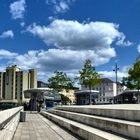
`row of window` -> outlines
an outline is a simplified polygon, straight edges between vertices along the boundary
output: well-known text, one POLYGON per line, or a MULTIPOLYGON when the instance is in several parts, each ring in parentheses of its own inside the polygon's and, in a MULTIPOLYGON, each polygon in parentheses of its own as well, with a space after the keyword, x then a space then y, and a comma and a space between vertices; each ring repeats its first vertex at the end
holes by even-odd
POLYGON ((96 99, 97 102, 107 101, 108 103, 110 100, 110 98, 104 98, 102 99, 96 99))

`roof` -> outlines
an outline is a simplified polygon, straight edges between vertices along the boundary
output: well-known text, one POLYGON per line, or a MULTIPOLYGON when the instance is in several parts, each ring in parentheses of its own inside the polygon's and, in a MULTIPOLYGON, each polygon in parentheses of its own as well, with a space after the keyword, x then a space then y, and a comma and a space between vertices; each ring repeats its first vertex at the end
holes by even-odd
POLYGON ((136 90, 126 90, 119 94, 114 97, 117 97, 122 96, 124 94, 130 94, 135 93, 133 94, 140 92, 140 91, 135 89, 136 90))
POLYGON ((114 83, 114 81, 113 81, 108 78, 102 78, 101 81, 103 83, 114 83))
POLYGON ((47 88, 33 88, 29 89, 23 91, 25 92, 30 92, 37 91, 42 92, 47 91, 51 91, 53 89, 47 88))
POLYGON ((99 93, 99 91, 95 90, 79 90, 81 91, 76 91, 75 94, 90 93, 99 93))
POLYGON ((0 100, 0 103, 18 103, 18 101, 16 100, 0 100))
MULTIPOLYGON (((101 78, 101 82, 103 83, 117 83, 115 82, 108 78, 101 78)), ((121 85, 121 83, 119 82, 117 82, 118 85, 121 85)))

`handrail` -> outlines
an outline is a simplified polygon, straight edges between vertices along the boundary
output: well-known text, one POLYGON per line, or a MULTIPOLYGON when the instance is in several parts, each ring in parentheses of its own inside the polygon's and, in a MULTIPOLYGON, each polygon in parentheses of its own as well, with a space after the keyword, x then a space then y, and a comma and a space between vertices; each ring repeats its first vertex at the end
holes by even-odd
POLYGON ((21 105, 20 107, 16 107, 11 109, 3 110, 5 111, 0 111, 0 130, 3 129, 6 124, 18 113, 23 110, 23 108, 21 105))

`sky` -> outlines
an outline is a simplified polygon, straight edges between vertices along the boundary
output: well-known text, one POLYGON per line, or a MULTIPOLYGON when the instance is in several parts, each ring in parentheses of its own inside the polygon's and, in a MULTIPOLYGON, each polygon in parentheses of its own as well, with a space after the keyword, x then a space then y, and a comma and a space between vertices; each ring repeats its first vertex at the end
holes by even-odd
POLYGON ((127 76, 127 71, 133 64, 140 53, 140 0, 0 0, 0 71, 4 71, 7 66, 13 65, 17 65, 23 70, 27 70, 33 68, 37 69, 38 73, 38 79, 47 82, 47 79, 53 75, 55 70, 66 72, 69 77, 74 78, 82 68, 86 59, 90 59, 92 61, 92 65, 96 67, 96 70, 100 73, 102 77, 106 77, 115 80, 115 74, 113 71, 116 62, 119 68, 118 74, 118 78, 120 81, 122 77, 127 76))

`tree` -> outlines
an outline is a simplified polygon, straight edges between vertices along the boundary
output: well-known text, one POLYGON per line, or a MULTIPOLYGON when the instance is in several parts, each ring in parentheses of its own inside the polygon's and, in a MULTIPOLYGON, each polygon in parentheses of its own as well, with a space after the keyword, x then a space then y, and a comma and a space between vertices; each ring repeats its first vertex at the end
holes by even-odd
POLYGON ((93 87, 94 87, 100 84, 101 83, 101 79, 99 74, 96 72, 95 67, 94 68, 91 64, 91 61, 90 60, 86 60, 84 66, 84 67, 80 72, 79 70, 80 75, 79 80, 80 80, 80 84, 83 85, 84 85, 89 88, 90 91, 93 87))
POLYGON ((128 77, 123 77, 122 82, 124 86, 125 84, 128 88, 133 89, 138 89, 139 91, 140 87, 140 58, 139 56, 136 60, 136 61, 133 65, 128 71, 128 77))
MULTIPOLYGON (((137 58, 135 63, 133 65, 128 71, 128 77, 123 77, 122 82, 122 83, 128 87, 128 88, 133 89, 138 89, 139 92, 140 88, 140 56, 137 57, 139 58, 137 58)), ((140 94, 138 91, 138 99, 139 101, 140 94)))
MULTIPOLYGON (((101 83, 101 79, 100 76, 96 71, 95 67, 92 66, 91 61, 92 60, 86 60, 83 68, 80 72, 79 70, 80 77, 79 78, 80 84, 85 86, 89 88, 90 92, 92 89, 92 88, 100 84, 101 83)), ((91 103, 91 93, 90 95, 90 105, 91 103)))
POLYGON ((68 77, 67 77, 66 73, 57 71, 53 73, 55 74, 55 75, 49 78, 48 81, 48 86, 49 88, 53 88, 54 90, 60 92, 58 91, 62 91, 62 89, 73 89, 73 81, 68 77))
POLYGON ((61 98, 61 103, 64 104, 71 103, 71 100, 66 96, 62 94, 60 94, 61 98))

